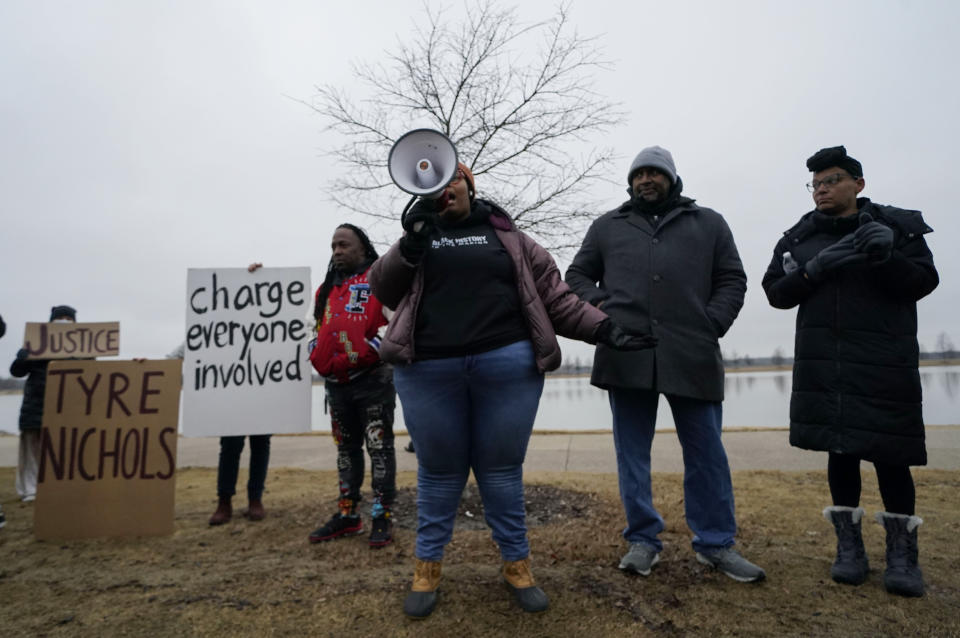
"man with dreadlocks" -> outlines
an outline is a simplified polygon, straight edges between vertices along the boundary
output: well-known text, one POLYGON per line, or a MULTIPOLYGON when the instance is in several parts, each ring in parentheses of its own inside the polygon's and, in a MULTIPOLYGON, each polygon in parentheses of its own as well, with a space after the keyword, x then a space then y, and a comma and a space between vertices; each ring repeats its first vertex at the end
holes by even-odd
POLYGON ((363 524, 357 510, 364 473, 363 441, 371 458, 373 498, 370 548, 383 547, 392 541, 391 507, 394 500, 396 467, 393 427, 395 402, 392 367, 380 360, 378 330, 387 323, 381 303, 371 293, 366 273, 378 256, 365 231, 346 222, 337 228, 332 239, 332 255, 325 280, 316 293, 314 311, 317 334, 310 356, 313 366, 325 379, 326 397, 331 410, 332 432, 338 448, 337 460, 340 495, 338 512, 308 537, 314 543, 362 533, 363 524))

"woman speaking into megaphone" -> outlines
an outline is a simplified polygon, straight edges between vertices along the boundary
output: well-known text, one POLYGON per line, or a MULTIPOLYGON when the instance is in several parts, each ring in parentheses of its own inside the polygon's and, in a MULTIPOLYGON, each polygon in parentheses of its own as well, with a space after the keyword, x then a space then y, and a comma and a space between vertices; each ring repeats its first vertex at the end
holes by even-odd
POLYGON ((394 380, 418 460, 418 518, 413 585, 404 603, 404 613, 417 619, 430 615, 436 604, 444 548, 451 539, 459 501, 471 468, 476 476, 486 519, 503 560, 502 575, 523 610, 533 612, 546 610, 549 599, 533 580, 526 529, 522 467, 544 383, 544 372, 558 368, 562 360, 556 334, 618 349, 633 350, 655 347, 656 339, 648 335, 627 335, 600 310, 580 300, 565 284, 550 254, 515 226, 509 214, 493 202, 477 198, 474 178, 468 166, 458 162, 451 181, 440 191, 419 200, 403 217, 404 235, 370 268, 369 279, 374 295, 395 312, 381 345, 381 358, 394 364, 394 380))

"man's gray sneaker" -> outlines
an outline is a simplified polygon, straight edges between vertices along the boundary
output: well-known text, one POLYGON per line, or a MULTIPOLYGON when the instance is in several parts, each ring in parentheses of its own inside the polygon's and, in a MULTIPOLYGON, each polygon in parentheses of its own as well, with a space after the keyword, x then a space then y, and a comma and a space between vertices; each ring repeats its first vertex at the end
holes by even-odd
POLYGON ((651 547, 642 543, 631 543, 630 547, 626 555, 624 555, 619 564, 619 569, 645 576, 650 574, 652 566, 656 564, 659 560, 659 553, 651 547))
POLYGON ((708 554, 697 552, 696 557, 699 562, 717 569, 731 578, 740 582, 758 582, 764 580, 765 576, 764 570, 748 561, 732 548, 728 547, 708 554))

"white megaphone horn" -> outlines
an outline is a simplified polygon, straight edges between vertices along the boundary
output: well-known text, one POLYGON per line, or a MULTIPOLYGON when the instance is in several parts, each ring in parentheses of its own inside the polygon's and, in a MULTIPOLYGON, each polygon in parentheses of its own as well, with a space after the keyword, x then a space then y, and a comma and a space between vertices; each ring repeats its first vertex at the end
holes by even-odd
POLYGON ((417 197, 438 198, 456 175, 458 160, 457 151, 450 139, 439 131, 424 128, 412 130, 401 136, 393 145, 388 155, 388 168, 391 179, 400 189, 417 197))

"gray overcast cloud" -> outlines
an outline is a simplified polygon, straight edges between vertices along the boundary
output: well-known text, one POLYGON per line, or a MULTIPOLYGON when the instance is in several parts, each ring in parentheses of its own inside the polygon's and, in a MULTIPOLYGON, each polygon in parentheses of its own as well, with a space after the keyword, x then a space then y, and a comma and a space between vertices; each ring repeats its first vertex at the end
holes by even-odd
MULTIPOLYGON (((9 0, 0 4, 0 261, 4 274, 0 308, 9 332, 0 343, 0 361, 13 361, 25 321, 45 321, 52 304, 74 304, 80 321, 121 321, 121 357, 163 356, 183 340, 187 267, 233 267, 260 260, 269 266, 311 266, 316 286, 328 261, 331 231, 341 221, 370 225, 329 205, 322 190, 337 170, 322 153, 332 142, 319 117, 294 99, 310 100, 317 83, 352 87, 349 61, 376 61, 423 12, 420 0, 366 3, 181 1, 162 2, 9 0)), ((688 194, 725 215, 733 230, 750 280, 746 306, 722 345, 724 351, 763 357, 779 346, 792 353, 794 313, 769 309, 759 284, 777 237, 811 207, 804 159, 821 147, 842 144, 865 165, 867 196, 878 202, 919 209, 936 232, 927 237, 941 274, 942 285, 920 304, 920 342, 930 350, 941 331, 960 341, 953 314, 959 252, 950 243, 960 224, 949 203, 955 181, 960 93, 953 66, 960 57, 958 4, 950 2, 697 2, 651 3, 574 0, 570 14, 581 35, 597 35, 615 69, 598 79, 598 88, 628 111, 627 123, 594 144, 614 147, 621 156, 610 185, 594 193, 607 210, 622 202, 628 163, 640 148, 656 143, 672 150, 688 194)), ((527 22, 548 17, 556 3, 530 0, 518 10, 527 22)), ((567 342, 567 356, 589 356, 590 347, 567 342)), ((398 236, 399 225, 373 234, 398 236)), ((463 4, 450 4, 451 14, 462 13, 463 4)))

